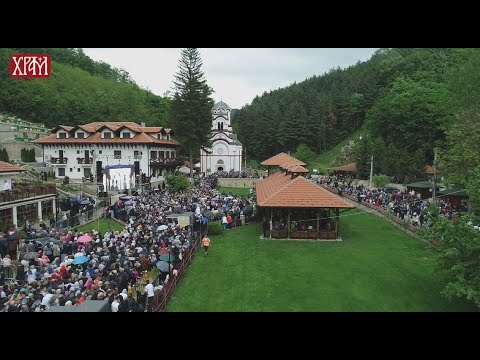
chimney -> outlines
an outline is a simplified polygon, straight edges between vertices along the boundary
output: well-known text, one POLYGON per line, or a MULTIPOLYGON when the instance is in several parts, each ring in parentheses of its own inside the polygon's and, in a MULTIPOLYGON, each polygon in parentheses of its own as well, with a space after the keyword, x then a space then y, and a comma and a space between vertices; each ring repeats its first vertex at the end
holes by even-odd
POLYGON ((141 127, 146 127, 146 126, 145 122, 141 122, 141 127))

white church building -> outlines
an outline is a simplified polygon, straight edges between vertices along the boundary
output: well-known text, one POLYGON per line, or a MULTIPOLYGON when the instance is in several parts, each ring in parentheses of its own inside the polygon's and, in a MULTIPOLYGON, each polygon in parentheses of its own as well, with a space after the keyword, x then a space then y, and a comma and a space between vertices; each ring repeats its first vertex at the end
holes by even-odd
POLYGON ((219 171, 242 171, 242 166, 243 148, 232 128, 231 123, 231 108, 222 101, 214 105, 212 109, 212 124, 210 140, 212 144, 211 148, 202 147, 200 157, 200 171, 206 175, 219 171))

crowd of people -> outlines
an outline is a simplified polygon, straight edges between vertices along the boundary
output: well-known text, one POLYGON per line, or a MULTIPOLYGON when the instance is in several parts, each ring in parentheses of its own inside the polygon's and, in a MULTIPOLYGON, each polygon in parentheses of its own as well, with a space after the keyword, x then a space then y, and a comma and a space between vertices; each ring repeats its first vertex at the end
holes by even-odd
MULTIPOLYGON (((355 198, 360 203, 367 203, 392 213, 396 217, 409 222, 412 226, 425 226, 430 225, 427 216, 427 207, 432 202, 428 199, 422 199, 421 194, 413 190, 409 191, 396 190, 392 188, 371 189, 362 185, 356 185, 351 178, 338 176, 319 176, 316 182, 337 190, 339 194, 343 195, 345 194, 355 198)), ((441 198, 435 199, 439 209, 439 215, 455 221, 457 215, 468 210, 466 206, 462 205, 460 209, 456 209, 446 200, 441 198)))
POLYGON ((41 312, 53 306, 78 306, 86 300, 104 300, 109 302, 112 311, 126 312, 145 311, 151 310, 151 300, 155 291, 161 289, 177 271, 181 263, 191 251, 192 240, 201 235, 205 212, 238 214, 247 205, 254 206, 254 193, 247 197, 226 196, 214 190, 218 176, 212 175, 203 179, 200 184, 192 188, 189 193, 175 193, 163 188, 151 190, 134 197, 128 205, 120 204, 120 208, 128 207, 128 219, 122 231, 108 231, 103 234, 93 231, 86 234, 73 230, 54 229, 43 229, 50 237, 59 241, 48 243, 39 250, 33 240, 21 239, 18 246, 18 253, 12 246, 2 260, 3 267, 16 266, 16 280, 3 286, 0 296, 0 311, 15 312, 41 312), (174 212, 193 212, 195 221, 193 226, 180 226, 175 218, 169 217, 174 212), (150 280, 146 283, 141 281, 143 275, 154 268, 159 268, 158 286, 154 287, 150 280), (80 238, 90 236, 92 240, 86 241, 80 238), (165 257, 168 253, 168 261, 165 268, 165 257))

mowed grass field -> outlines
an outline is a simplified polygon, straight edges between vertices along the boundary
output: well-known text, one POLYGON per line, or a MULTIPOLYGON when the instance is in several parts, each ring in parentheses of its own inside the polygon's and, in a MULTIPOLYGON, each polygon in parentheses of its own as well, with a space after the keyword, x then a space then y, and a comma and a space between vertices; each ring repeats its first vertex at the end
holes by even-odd
POLYGON ((213 312, 217 311, 234 312, 318 312, 337 311, 354 312, 371 311, 376 312, 415 311, 477 311, 471 304, 456 300, 450 302, 440 295, 442 284, 435 271, 436 252, 380 218, 357 210, 351 210, 341 219, 340 230, 343 242, 321 242, 260 240, 261 225, 251 225, 229 230, 225 234, 212 237, 209 255, 205 257, 201 248, 169 301, 166 311, 213 312))
POLYGON ((94 230, 92 229, 98 230, 98 226, 100 228, 99 232, 103 235, 107 230, 121 231, 123 228, 122 224, 116 221, 112 220, 108 220, 104 218, 100 218, 97 225, 97 221, 92 222, 88 224, 82 226, 78 228, 79 231, 84 232, 88 232, 94 230))
POLYGON ((229 195, 233 195, 237 197, 248 196, 250 193, 250 188, 243 188, 229 187, 217 186, 216 188, 220 193, 229 195))

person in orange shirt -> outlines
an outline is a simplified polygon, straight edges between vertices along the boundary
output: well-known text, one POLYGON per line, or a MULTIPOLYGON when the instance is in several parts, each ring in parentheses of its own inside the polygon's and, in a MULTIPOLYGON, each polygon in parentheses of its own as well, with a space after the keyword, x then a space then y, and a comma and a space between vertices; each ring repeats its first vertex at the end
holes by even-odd
POLYGON ((209 255, 208 254, 208 250, 210 245, 210 240, 206 234, 202 241, 202 243, 204 247, 205 252, 205 256, 209 255))

